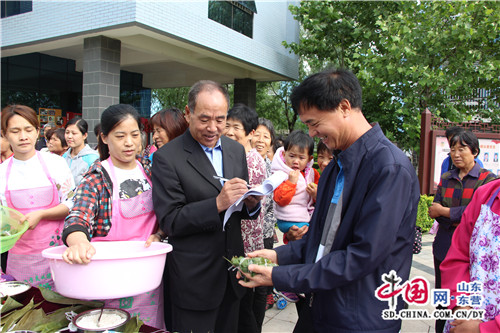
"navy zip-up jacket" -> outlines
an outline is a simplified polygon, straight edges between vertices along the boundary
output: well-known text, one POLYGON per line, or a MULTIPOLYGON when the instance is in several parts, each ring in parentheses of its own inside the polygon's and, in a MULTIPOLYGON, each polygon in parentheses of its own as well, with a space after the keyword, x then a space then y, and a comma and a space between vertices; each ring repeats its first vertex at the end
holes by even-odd
MULTIPOLYGON (((419 196, 419 185, 416 173, 407 156, 384 136, 378 124, 371 129, 338 156, 343 168, 345 176, 341 222, 330 252, 317 262, 315 262, 328 210, 334 190, 339 167, 334 161, 328 165, 320 178, 315 212, 312 217, 309 230, 304 238, 276 249, 279 266, 273 269, 272 279, 276 290, 313 293, 311 313, 315 332, 363 332, 399 332, 401 321, 382 320, 382 311, 389 308, 388 302, 378 300, 375 296, 375 290, 383 284, 382 275, 394 270, 402 280, 401 284, 408 280, 412 259, 412 249, 419 196)), ((397 300, 397 310, 402 309, 404 302, 400 295, 397 300)))

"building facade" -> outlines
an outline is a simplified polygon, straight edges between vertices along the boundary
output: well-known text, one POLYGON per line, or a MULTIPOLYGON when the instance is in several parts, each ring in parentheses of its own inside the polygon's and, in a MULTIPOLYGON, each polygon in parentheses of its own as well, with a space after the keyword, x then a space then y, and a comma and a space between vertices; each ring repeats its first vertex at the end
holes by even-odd
POLYGON ((297 79, 298 75, 298 58, 282 45, 283 41, 298 42, 300 28, 287 8, 292 2, 246 1, 91 1, 2 1, 1 35, 2 77, 2 95, 10 96, 20 91, 38 94, 39 98, 53 99, 55 106, 66 112, 81 112, 91 128, 99 121, 100 115, 107 106, 121 102, 134 104, 144 116, 148 116, 151 96, 150 89, 189 86, 201 79, 208 79, 223 83, 235 83, 235 101, 254 106, 256 82, 297 79))

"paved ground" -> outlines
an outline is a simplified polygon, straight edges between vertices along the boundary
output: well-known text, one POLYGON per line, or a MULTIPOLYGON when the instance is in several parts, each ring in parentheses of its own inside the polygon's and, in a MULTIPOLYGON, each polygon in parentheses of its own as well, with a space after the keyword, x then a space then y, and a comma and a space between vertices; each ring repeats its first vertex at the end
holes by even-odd
MULTIPOLYGON (((278 310, 275 306, 267 311, 262 331, 264 333, 279 333, 292 332, 297 319, 297 312, 294 304, 290 304, 284 310, 278 310)), ((432 251, 432 243, 434 236, 427 234, 423 234, 423 245, 421 253, 413 256, 412 269, 411 268, 410 278, 417 276, 425 277, 430 283, 430 288, 434 288, 434 273, 432 251)), ((434 321, 428 320, 404 320, 402 326, 401 333, 413 332, 420 333, 434 333, 434 321)), ((427 309, 431 312, 434 308, 428 304, 426 307, 417 307, 420 309, 427 309)))

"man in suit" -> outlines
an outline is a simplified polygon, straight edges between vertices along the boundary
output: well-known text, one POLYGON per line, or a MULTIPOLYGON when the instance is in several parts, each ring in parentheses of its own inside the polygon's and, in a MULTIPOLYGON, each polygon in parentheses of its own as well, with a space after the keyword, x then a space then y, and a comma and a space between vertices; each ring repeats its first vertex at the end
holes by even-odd
POLYGON ((185 111, 189 124, 188 131, 165 145, 155 153, 153 167, 153 200, 157 218, 163 231, 168 235, 169 243, 173 245, 173 252, 167 256, 167 277, 172 309, 172 332, 233 332, 237 331, 239 302, 245 290, 239 286, 233 271, 228 271, 229 265, 224 259, 244 255, 240 223, 242 218, 256 218, 260 209, 258 197, 247 197, 242 212, 234 212, 223 227, 224 212, 247 191, 248 175, 245 150, 239 143, 221 136, 226 124, 226 117, 229 105, 229 97, 224 87, 212 81, 200 81, 191 86, 185 111), (231 180, 223 182, 213 177, 217 175, 231 180))

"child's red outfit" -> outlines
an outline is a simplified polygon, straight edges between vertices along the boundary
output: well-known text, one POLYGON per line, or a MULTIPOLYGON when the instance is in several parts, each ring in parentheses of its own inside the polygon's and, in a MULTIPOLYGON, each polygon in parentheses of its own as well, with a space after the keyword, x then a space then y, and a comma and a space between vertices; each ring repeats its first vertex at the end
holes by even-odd
MULTIPOLYGON (((295 194, 297 185, 293 183, 288 180, 286 180, 276 188, 273 195, 273 198, 276 203, 281 206, 285 206, 289 204, 295 194)), ((317 185, 319 181, 320 174, 316 169, 312 169, 314 173, 314 183, 317 185)), ((305 177, 304 171, 301 171, 301 175, 305 177)))

